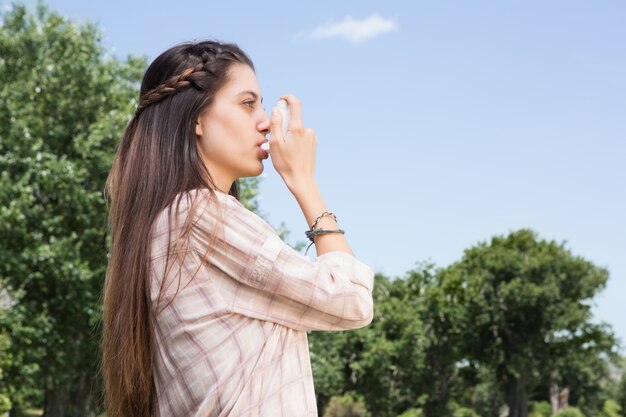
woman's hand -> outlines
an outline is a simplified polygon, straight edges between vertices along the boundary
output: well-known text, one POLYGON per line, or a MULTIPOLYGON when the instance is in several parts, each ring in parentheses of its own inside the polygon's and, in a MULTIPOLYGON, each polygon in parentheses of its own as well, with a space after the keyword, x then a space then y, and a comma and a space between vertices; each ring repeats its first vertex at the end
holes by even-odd
POLYGON ((317 138, 313 130, 309 128, 304 128, 302 121, 302 110, 301 101, 293 95, 289 94, 279 98, 286 100, 290 107, 290 120, 287 133, 284 137, 281 129, 282 118, 278 109, 274 108, 272 112, 270 129, 271 135, 269 141, 271 159, 274 167, 292 193, 300 186, 314 182, 314 176, 316 153, 317 138))

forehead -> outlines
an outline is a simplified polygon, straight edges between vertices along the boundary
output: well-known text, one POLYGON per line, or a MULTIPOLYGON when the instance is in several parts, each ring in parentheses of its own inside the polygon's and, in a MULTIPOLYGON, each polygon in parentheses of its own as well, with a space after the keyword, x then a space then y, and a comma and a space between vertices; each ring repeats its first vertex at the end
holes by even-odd
POLYGON ((233 64, 229 70, 229 80, 222 88, 218 94, 226 96, 236 96, 243 91, 249 90, 260 96, 260 91, 256 75, 250 67, 244 64, 233 64))

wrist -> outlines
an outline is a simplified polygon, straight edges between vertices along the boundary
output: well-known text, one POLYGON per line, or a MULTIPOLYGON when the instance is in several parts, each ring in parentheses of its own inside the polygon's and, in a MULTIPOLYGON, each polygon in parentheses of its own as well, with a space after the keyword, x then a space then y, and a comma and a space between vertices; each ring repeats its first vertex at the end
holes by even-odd
POLYGON ((291 193, 297 198, 301 196, 309 195, 313 192, 318 192, 319 188, 315 179, 311 177, 307 178, 303 178, 295 179, 290 181, 286 181, 287 186, 291 193))

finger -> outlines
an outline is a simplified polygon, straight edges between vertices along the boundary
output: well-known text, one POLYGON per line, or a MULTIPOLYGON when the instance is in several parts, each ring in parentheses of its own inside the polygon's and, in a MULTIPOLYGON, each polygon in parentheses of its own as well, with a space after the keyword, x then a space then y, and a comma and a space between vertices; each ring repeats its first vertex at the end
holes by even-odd
POLYGON ((301 101, 295 96, 291 94, 285 94, 287 95, 280 96, 280 98, 286 100, 290 107, 290 115, 289 130, 302 130, 303 126, 302 115, 302 108, 301 101))
POLYGON ((274 107, 272 110, 270 121, 270 137, 269 141, 271 146, 274 142, 285 141, 282 132, 282 116, 278 108, 274 107))

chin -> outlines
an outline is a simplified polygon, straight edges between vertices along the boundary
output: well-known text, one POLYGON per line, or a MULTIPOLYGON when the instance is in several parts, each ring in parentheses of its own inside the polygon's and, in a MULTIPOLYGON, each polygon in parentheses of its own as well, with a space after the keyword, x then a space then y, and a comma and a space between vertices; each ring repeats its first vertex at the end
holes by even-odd
POLYGON ((261 175, 263 173, 264 169, 264 167, 262 163, 261 162, 260 167, 254 175, 255 176, 261 175))
POLYGON ((264 170, 264 166, 261 161, 260 163, 259 161, 259 165, 253 169, 250 170, 243 176, 248 177, 254 177, 258 176, 262 174, 264 170))

